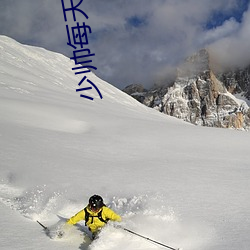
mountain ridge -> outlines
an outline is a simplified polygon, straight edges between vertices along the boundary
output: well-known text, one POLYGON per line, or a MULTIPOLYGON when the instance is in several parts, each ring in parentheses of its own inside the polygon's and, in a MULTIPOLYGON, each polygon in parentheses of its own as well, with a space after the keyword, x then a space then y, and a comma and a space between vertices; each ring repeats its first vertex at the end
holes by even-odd
POLYGON ((155 86, 149 90, 140 91, 144 88, 139 85, 131 85, 126 87, 123 91, 129 94, 145 105, 168 115, 176 117, 196 125, 215 127, 242 129, 249 129, 250 125, 250 110, 248 105, 250 94, 250 66, 243 69, 238 69, 222 72, 216 72, 211 62, 209 50, 203 49, 188 58, 176 69, 176 77, 171 85, 167 85, 155 86))

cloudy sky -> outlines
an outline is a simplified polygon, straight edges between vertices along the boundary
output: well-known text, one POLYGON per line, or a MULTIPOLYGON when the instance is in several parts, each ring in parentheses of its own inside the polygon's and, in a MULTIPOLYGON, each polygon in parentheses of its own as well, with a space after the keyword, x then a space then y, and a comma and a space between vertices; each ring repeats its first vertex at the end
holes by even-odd
MULTIPOLYGON (((250 0, 83 0, 79 7, 83 11, 89 16, 88 20, 81 12, 76 12, 76 22, 74 22, 72 12, 67 11, 67 21, 65 23, 61 0, 0 0, 0 34, 11 37, 22 43, 43 47, 72 57, 74 49, 67 44, 68 40, 66 26, 74 27, 78 21, 81 26, 83 22, 91 28, 92 34, 87 28, 88 44, 83 46, 96 55, 88 58, 93 60, 92 65, 98 68, 94 72, 103 79, 120 88, 132 83, 141 83, 148 87, 154 83, 165 79, 170 71, 182 60, 201 48, 210 47, 220 62, 234 64, 245 64, 250 62, 250 0)), ((70 7, 70 0, 64 0, 65 8, 70 7)), ((73 0, 74 5, 78 4, 81 0, 73 0)))

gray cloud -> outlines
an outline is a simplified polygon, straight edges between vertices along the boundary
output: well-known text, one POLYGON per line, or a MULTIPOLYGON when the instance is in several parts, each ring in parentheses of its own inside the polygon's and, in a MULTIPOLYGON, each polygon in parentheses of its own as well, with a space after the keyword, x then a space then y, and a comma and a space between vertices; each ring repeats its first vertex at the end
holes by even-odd
MULTIPOLYGON (((77 21, 84 22, 91 27, 92 31, 88 47, 92 53, 97 54, 93 58, 93 65, 97 67, 96 74, 102 78, 121 88, 131 83, 142 83, 147 87, 158 81, 166 78, 169 71, 184 58, 201 48, 210 46, 213 52, 222 62, 230 62, 231 58, 243 58, 242 62, 248 60, 250 34, 249 29, 249 10, 245 14, 241 22, 232 16, 241 1, 235 0, 199 0, 186 0, 180 1, 168 0, 84 0, 80 7, 90 18, 86 20, 82 14, 77 13, 77 21), (212 29, 206 27, 215 13, 218 13, 227 17, 223 22, 212 29)), ((5 34, 21 42, 44 47, 51 50, 63 53, 68 56, 72 56, 73 49, 66 45, 67 41, 67 35, 62 11, 61 0, 0 0, 0 34, 5 34)), ((67 13, 69 26, 75 26, 69 12, 67 13)), ((65 4, 69 4, 69 0, 64 0, 65 4)), ((74 0, 75 5, 80 0, 74 0)))
MULTIPOLYGON (((216 40, 210 45, 210 49, 218 63, 230 67, 250 65, 250 53, 249 55, 250 48, 250 10, 244 13, 243 19, 241 24, 238 23, 238 28, 234 29, 235 30, 224 37, 216 40)), ((226 24, 222 25, 226 27, 226 24)))

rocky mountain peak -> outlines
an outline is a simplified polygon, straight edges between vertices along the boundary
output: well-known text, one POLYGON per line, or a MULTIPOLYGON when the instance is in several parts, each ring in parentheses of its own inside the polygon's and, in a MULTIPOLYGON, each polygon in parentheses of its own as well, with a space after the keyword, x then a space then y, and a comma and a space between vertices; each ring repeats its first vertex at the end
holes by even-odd
POLYGON ((138 94, 139 91, 128 93, 139 101, 148 106, 156 109, 168 115, 174 116, 197 125, 216 127, 244 129, 250 128, 250 111, 249 107, 245 101, 237 98, 233 94, 240 93, 250 97, 249 84, 250 86, 250 67, 238 71, 234 71, 219 73, 213 73, 209 51, 204 48, 193 55, 189 57, 178 67, 175 81, 169 86, 154 87, 147 91, 145 89, 138 94))
POLYGON ((177 72, 177 77, 193 77, 197 75, 201 75, 206 73, 206 72, 210 70, 210 65, 209 54, 207 50, 206 49, 202 49, 190 57, 189 57, 178 67, 177 72))

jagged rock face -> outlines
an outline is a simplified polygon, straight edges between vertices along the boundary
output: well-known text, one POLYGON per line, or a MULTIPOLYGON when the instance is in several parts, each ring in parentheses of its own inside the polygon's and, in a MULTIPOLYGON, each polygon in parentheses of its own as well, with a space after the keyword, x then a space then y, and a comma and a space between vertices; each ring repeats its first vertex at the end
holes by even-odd
POLYGON ((136 93, 142 93, 146 91, 148 91, 142 86, 144 85, 138 84, 132 84, 126 87, 125 88, 123 91, 128 94, 130 95, 136 93))
POLYGON ((227 72, 221 73, 223 74, 218 74, 218 79, 224 83, 230 93, 236 94, 237 93, 242 93, 249 101, 250 99, 250 66, 246 67, 248 68, 242 69, 232 70, 227 72))
POLYGON ((220 81, 219 81, 210 68, 209 63, 209 55, 206 50, 202 50, 198 53, 188 59, 179 70, 179 73, 173 87, 169 88, 162 101, 161 108, 164 113, 177 117, 194 124, 214 127, 241 128, 245 128, 249 126, 248 121, 248 107, 246 103, 238 101, 235 97, 228 92, 226 86, 220 81))
MULTIPOLYGON (((202 50, 193 56, 187 59, 184 63, 178 70, 177 78, 171 87, 154 88, 149 91, 143 92, 140 93, 140 101, 146 105, 154 108, 166 114, 179 118, 197 125, 228 128, 247 129, 250 127, 250 110, 247 104, 243 101, 236 98, 232 93, 243 92, 244 88, 249 87, 249 66, 248 70, 221 74, 219 79, 212 71, 209 64, 209 54, 206 50, 202 50), (223 83, 222 79, 227 80, 223 83)), ((250 92, 248 88, 248 91, 244 91, 245 96, 249 95, 250 92)))
POLYGON ((144 85, 138 84, 132 84, 130 85, 129 85, 123 89, 124 92, 134 97, 137 101, 142 102, 143 102, 145 98, 144 95, 145 95, 147 91, 143 86, 144 85))
POLYGON ((228 92, 221 83, 212 77, 212 71, 211 76, 205 80, 199 77, 190 79, 184 78, 178 79, 165 95, 161 104, 161 110, 166 114, 177 117, 194 124, 215 127, 240 128, 247 128, 249 125, 247 117, 249 109, 245 102, 239 103, 236 98, 228 92))

